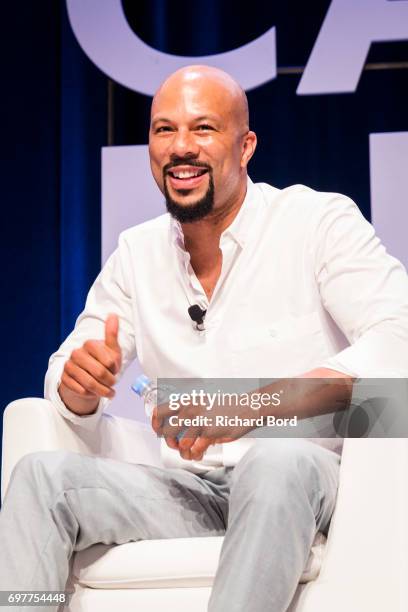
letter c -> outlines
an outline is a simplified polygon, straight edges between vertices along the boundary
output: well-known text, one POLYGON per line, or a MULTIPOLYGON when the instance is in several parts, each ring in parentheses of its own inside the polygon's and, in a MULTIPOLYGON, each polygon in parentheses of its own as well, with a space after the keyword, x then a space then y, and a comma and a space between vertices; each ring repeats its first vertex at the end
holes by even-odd
POLYGON ((215 66, 228 72, 247 90, 257 87, 275 78, 277 73, 275 28, 273 27, 255 40, 236 49, 223 53, 199 57, 179 56, 161 52, 144 43, 131 29, 126 19, 120 0, 67 0, 67 10, 72 29, 81 47, 88 57, 106 74, 119 83, 135 91, 148 95, 153 95, 161 83, 169 74, 182 67, 191 64, 205 64, 215 66))

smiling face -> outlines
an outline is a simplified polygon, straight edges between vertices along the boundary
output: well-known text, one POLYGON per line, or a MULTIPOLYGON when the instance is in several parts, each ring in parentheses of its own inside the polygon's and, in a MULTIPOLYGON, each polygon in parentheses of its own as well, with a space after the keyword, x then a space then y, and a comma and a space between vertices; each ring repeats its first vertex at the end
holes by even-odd
POLYGON ((217 69, 195 66, 175 72, 161 87, 153 100, 149 141, 150 162, 153 175, 160 189, 165 194, 168 211, 181 221, 187 222, 201 219, 222 208, 232 206, 245 195, 246 183, 246 166, 256 147, 256 135, 248 130, 248 115, 245 95, 237 83, 225 73, 217 69))

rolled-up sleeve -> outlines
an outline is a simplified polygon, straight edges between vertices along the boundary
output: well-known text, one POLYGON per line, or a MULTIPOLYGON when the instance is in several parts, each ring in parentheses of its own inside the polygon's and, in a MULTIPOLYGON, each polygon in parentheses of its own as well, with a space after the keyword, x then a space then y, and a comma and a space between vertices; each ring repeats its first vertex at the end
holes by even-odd
POLYGON ((119 377, 136 356, 136 347, 130 287, 129 257, 127 251, 126 241, 120 235, 118 248, 109 258, 89 291, 84 309, 77 319, 74 329, 55 353, 51 355, 46 375, 44 392, 45 398, 50 400, 59 412, 63 416, 72 422, 91 429, 95 427, 104 409, 110 400, 102 397, 94 414, 82 416, 77 415, 68 409, 62 401, 58 392, 64 365, 74 349, 81 347, 86 340, 93 339, 99 340, 104 339, 105 323, 108 314, 113 313, 117 314, 119 318, 119 344, 122 350, 122 365, 119 377))
POLYGON ((360 377, 408 377, 408 278, 404 266, 387 252, 371 225, 363 216, 354 202, 347 197, 334 194, 321 210, 311 235, 316 277, 322 302, 324 306, 349 341, 349 346, 323 363, 322 366, 360 377))

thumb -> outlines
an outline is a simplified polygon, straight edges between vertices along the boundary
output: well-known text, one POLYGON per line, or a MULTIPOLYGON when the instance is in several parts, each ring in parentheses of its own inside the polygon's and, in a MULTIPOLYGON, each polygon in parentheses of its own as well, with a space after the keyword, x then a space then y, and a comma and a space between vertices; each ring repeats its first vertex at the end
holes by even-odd
POLYGON ((119 323, 119 317, 115 314, 109 314, 106 320, 105 325, 105 344, 111 349, 115 351, 121 351, 118 341, 119 323))

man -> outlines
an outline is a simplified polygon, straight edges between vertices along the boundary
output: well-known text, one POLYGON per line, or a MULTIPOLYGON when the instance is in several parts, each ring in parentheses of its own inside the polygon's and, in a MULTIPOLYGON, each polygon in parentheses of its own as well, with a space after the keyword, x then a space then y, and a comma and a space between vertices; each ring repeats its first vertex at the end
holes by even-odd
MULTIPOLYGON (((406 376, 408 325, 408 284, 404 268, 387 253, 354 204, 342 195, 318 193, 300 185, 280 191, 265 184, 254 185, 247 177, 247 165, 256 148, 256 136, 249 128, 246 95, 230 76, 215 68, 192 66, 173 73, 155 95, 152 106, 149 146, 152 172, 171 213, 122 233, 118 247, 98 277, 72 333, 52 357, 46 379, 46 395, 66 419, 93 428, 113 392, 118 376, 136 355, 149 377, 281 378, 291 399, 270 410, 272 415, 305 417, 323 412, 338 401, 348 403, 353 379, 364 376, 406 376), (298 394, 289 377, 319 378, 312 394, 298 394), (187 316, 187 307, 196 304, 205 312, 205 331, 199 332, 187 316)), ((210 612, 283 612, 290 604, 317 530, 326 531, 334 508, 338 481, 339 454, 309 440, 239 438, 247 431, 215 431, 204 427, 189 429, 180 441, 166 430, 166 469, 85 457, 64 452, 32 454, 22 459, 14 471, 0 520, 0 537, 3 554, 11 561, 0 579, 2 589, 65 589, 70 555, 95 543, 121 543, 138 539, 217 535, 226 534, 209 605, 210 612)), ((160 433, 168 413, 155 410, 152 426, 160 433)))

